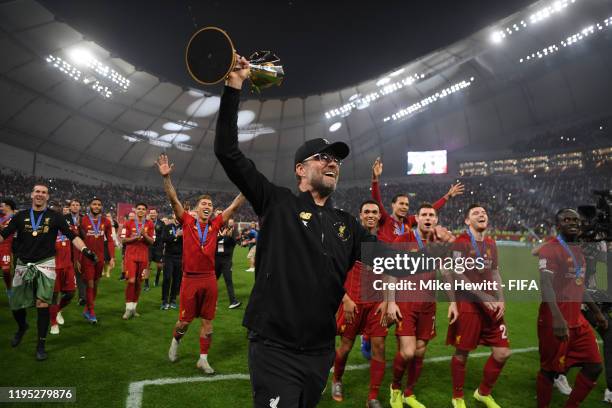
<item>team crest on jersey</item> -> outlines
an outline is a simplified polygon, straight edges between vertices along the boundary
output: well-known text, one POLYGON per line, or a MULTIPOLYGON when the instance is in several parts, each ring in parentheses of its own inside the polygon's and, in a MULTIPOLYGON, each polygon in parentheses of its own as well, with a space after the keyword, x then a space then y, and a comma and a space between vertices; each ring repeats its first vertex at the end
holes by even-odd
POLYGON ((299 217, 304 226, 308 227, 308 223, 312 217, 312 213, 308 212, 300 212, 299 217))
POLYGON ((455 340, 455 344, 458 345, 460 344, 461 338, 462 336, 461 335, 457 335, 455 340))
POLYGON ((560 368, 563 368, 565 365, 565 356, 561 356, 559 359, 559 364, 560 368))
POLYGON ((350 238, 350 234, 348 230, 347 231, 347 226, 342 222, 336 222, 334 225, 334 231, 335 229, 337 235, 341 240, 345 242, 350 238))

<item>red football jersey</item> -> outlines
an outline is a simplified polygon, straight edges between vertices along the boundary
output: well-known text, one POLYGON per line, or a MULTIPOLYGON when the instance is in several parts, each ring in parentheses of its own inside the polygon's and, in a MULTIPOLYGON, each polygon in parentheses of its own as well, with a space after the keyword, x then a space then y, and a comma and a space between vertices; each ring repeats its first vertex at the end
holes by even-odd
MULTIPOLYGON (((104 261, 104 249, 105 241, 104 237, 106 236, 106 242, 111 258, 114 258, 114 245, 112 237, 112 226, 107 217, 100 214, 101 220, 93 218, 93 224, 88 216, 83 217, 80 226, 80 231, 79 235, 83 240, 88 248, 92 250, 97 256, 100 262, 104 261), (99 231, 96 233, 96 228, 99 222, 99 231)), ((83 261, 88 258, 83 257, 83 261)))
MULTIPOLYGON (((573 261, 570 254, 566 251, 556 238, 552 238, 540 249, 539 256, 539 270, 543 272, 553 274, 553 287, 556 296, 557 304, 569 328, 578 327, 587 323, 581 312, 581 307, 584 291, 584 278, 586 267, 585 259, 581 247, 574 245, 568 245, 581 269, 578 284, 573 261)), ((552 315, 547 303, 541 303, 539 311, 538 324, 550 327, 552 326, 552 315)))
MULTIPOLYGON (((145 262, 146 264, 149 260, 148 256, 149 246, 143 238, 142 240, 137 240, 126 244, 125 258, 134 261, 145 262)), ((135 220, 128 220, 124 225, 121 234, 121 238, 130 238, 138 235, 138 228, 135 220)), ((145 234, 155 239, 155 229, 153 223, 147 220, 148 221, 144 221, 144 226, 141 222, 140 227, 145 234)))
POLYGON ((374 289, 374 280, 379 279, 379 275, 375 275, 371 269, 364 265, 360 261, 356 261, 347 274, 344 285, 345 292, 355 303, 360 304, 374 303, 382 301, 382 294, 374 289))
POLYGON ((56 253, 55 258, 56 268, 73 268, 72 257, 72 252, 71 250, 72 244, 68 238, 59 232, 55 244, 56 253))
MULTIPOLYGON (((416 289, 398 294, 396 292, 396 301, 401 302, 408 302, 413 304, 413 310, 417 310, 422 311, 431 310, 432 306, 435 306, 435 291, 421 289, 421 282, 425 282, 431 280, 435 280, 436 276, 436 270, 416 274, 406 278, 416 283, 416 289)), ((408 250, 411 252, 416 252, 420 250, 417 239, 413 230, 411 229, 408 233, 398 236, 395 241, 397 243, 408 243, 408 250)), ((423 245, 427 245, 427 240, 422 238, 423 245)))
MULTIPOLYGON (((471 269, 465 269, 464 274, 472 283, 476 283, 493 280, 493 271, 498 269, 498 254, 495 240, 489 236, 485 236, 484 241, 476 241, 478 252, 484 260, 484 269, 479 269, 475 268, 471 269)), ((469 234, 466 231, 458 236, 453 244, 453 257, 474 258, 478 257, 477 251, 473 247, 469 234)), ((481 301, 476 298, 474 302, 460 301, 458 305, 460 312, 477 312, 483 310, 477 306, 481 301)), ((469 293, 459 294, 459 299, 464 299, 471 296, 469 293)), ((488 291, 489 294, 496 295, 494 291, 488 291)))
MULTIPOLYGON (((394 219, 391 215, 387 213, 383 204, 378 182, 372 182, 371 189, 373 199, 378 203, 380 209, 381 215, 379 222, 379 227, 377 235, 378 239, 383 242, 394 242, 398 236, 408 233, 411 229, 412 225, 416 225, 416 220, 415 215, 410 215, 401 222, 394 219)), ((434 209, 438 210, 446 203, 446 199, 444 197, 433 203, 434 209)))
MULTIPOLYGON (((203 247, 201 244, 195 218, 185 211, 181 220, 180 220, 183 231, 183 254, 182 261, 183 273, 200 273, 205 277, 215 276, 215 257, 217 242, 217 234, 223 224, 223 217, 215 217, 208 222, 208 230, 203 247)), ((201 225, 202 234, 207 225, 201 225)))
MULTIPOLYGON (((12 245, 15 234, 13 234, 2 242, 1 244, 0 242, 0 256, 13 254, 12 253, 12 245)), ((0 219, 0 229, 2 229, 7 226, 10 221, 13 217, 5 216, 1 218, 0 219)))

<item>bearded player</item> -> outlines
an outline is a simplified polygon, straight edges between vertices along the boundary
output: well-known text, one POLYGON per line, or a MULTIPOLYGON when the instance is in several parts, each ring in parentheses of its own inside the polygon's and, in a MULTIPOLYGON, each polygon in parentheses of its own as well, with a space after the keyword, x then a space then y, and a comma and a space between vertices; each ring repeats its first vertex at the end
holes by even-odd
POLYGON ((127 283, 125 294, 126 308, 123 317, 124 321, 138 315, 136 309, 141 289, 141 282, 146 270, 149 265, 149 251, 148 247, 154 243, 155 237, 155 231, 153 223, 146 219, 146 215, 148 207, 145 203, 138 203, 135 208, 135 218, 127 221, 123 227, 121 235, 122 243, 126 245, 124 265, 127 283))
MULTIPOLYGON (((396 237, 409 232, 416 219, 414 215, 408 215, 409 207, 409 199, 407 195, 403 194, 398 194, 392 198, 392 215, 388 214, 383 205, 379 184, 379 180, 383 170, 383 165, 381 159, 377 158, 372 167, 372 181, 371 190, 373 199, 377 202, 381 210, 381 214, 380 225, 378 231, 378 239, 384 242, 394 242, 396 237)), ((464 187, 461 183, 453 184, 445 195, 433 204, 433 208, 437 211, 451 198, 464 193, 464 187)))
MULTIPOLYGON (((396 301, 388 301, 387 312, 388 320, 397 322, 395 332, 398 344, 398 349, 393 364, 393 378, 390 394, 390 404, 392 408, 402 408, 404 403, 413 408, 426 408, 423 404, 418 401, 413 391, 415 385, 421 373, 428 342, 435 337, 435 319, 436 311, 435 292, 418 289, 409 293, 397 293, 394 297, 396 301), (402 396, 401 386, 403 375, 407 372, 407 383, 402 396)), ((446 229, 438 225, 438 217, 436 209, 429 203, 424 203, 419 206, 416 216, 417 228, 398 237, 395 242, 405 242, 410 243, 409 250, 424 250, 426 245, 430 242, 453 242, 454 238, 446 229)), ((436 279, 436 269, 420 274, 415 282, 418 286, 421 282, 436 279)))
POLYGON ((455 353, 451 360, 451 372, 453 387, 452 405, 456 408, 466 407, 463 390, 469 353, 481 345, 491 347, 491 354, 485 364, 482 381, 474 393, 474 398, 489 408, 500 408, 492 397, 491 392, 506 362, 511 355, 506 324, 504 320, 505 305, 499 272, 497 250, 495 240, 487 235, 488 217, 486 209, 478 204, 472 204, 467 210, 465 217, 466 231, 456 238, 453 248, 453 255, 457 267, 459 263, 458 258, 474 260, 474 268, 462 270, 455 268, 454 279, 466 282, 490 282, 494 290, 484 291, 466 291, 454 293, 458 302, 450 302, 449 315, 458 315, 456 321, 449 325, 446 343, 455 347, 455 353))
MULTIPOLYGON (((14 235, 12 235, 0 244, 0 269, 2 270, 3 278, 7 293, 9 298, 11 295, 11 287, 13 263, 13 254, 12 247, 14 235)), ((9 199, 5 199, 0 202, 0 231, 5 228, 13 217, 16 209, 16 205, 14 201, 9 199)))
POLYGON ((576 242, 579 232, 580 217, 574 209, 561 209, 556 215, 557 236, 546 243, 539 251, 539 267, 541 279, 542 297, 538 318, 538 332, 540 359, 540 371, 537 378, 537 394, 538 408, 549 408, 551 402, 553 383, 556 374, 565 372, 570 368, 576 366, 582 367, 576 377, 574 387, 564 407, 569 408, 578 407, 594 387, 597 379, 602 371, 602 361, 594 333, 581 311, 583 299, 595 318, 596 325, 606 331, 608 323, 599 308, 590 298, 584 287, 585 280, 586 264, 582 250, 576 242))
POLYGON ((86 284, 86 304, 83 313, 84 318, 93 324, 97 324, 97 317, 95 311, 95 300, 97 295, 98 283, 104 267, 104 247, 107 246, 110 257, 109 265, 111 269, 114 268, 114 242, 112 236, 112 225, 110 220, 102 214, 102 201, 97 198, 92 198, 89 203, 89 208, 86 216, 82 218, 80 226, 80 236, 86 244, 97 256, 97 262, 95 263, 88 259, 84 258, 81 263, 81 275, 86 284))
POLYGON ((158 170, 163 179, 164 188, 177 220, 181 224, 183 231, 183 254, 182 263, 183 275, 180 292, 179 318, 175 326, 168 355, 170 362, 177 362, 179 342, 186 332, 190 323, 198 316, 203 320, 200 331, 200 355, 196 367, 207 374, 213 374, 214 370, 208 362, 208 353, 211 345, 213 329, 212 322, 215 315, 218 292, 214 261, 215 257, 218 232, 223 225, 244 202, 244 197, 240 193, 229 206, 220 216, 213 218, 213 204, 210 196, 204 194, 198 198, 195 208, 197 214, 195 218, 185 211, 179 200, 170 178, 174 165, 170 164, 166 155, 162 153, 157 161, 158 170))
MULTIPOLYGON (((362 293, 362 289, 366 287, 367 283, 362 282, 363 271, 361 262, 357 261, 348 273, 344 286, 346 293, 337 314, 337 323, 338 333, 341 337, 341 345, 336 351, 331 393, 333 399, 339 402, 343 400, 343 389, 342 378, 348 356, 352 348, 357 334, 361 333, 371 338, 372 356, 370 363, 370 384, 366 407, 380 407, 380 403, 377 399, 380 386, 384 377, 385 365, 385 340, 388 329, 381 324, 381 315, 385 308, 385 303, 376 300, 372 294, 362 293)), ((376 234, 380 217, 379 205, 374 200, 369 200, 362 203, 360 209, 360 222, 372 235, 376 234)))

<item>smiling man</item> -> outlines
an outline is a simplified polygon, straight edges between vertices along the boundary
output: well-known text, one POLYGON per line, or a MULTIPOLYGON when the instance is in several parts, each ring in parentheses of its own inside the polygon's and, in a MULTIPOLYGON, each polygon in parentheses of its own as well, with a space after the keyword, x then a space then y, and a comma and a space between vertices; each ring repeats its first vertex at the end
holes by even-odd
POLYGON ((172 184, 170 176, 174 165, 169 163, 167 155, 163 154, 158 157, 157 165, 164 184, 164 189, 169 200, 176 218, 182 227, 183 235, 183 256, 182 260, 183 274, 180 293, 179 318, 175 325, 168 355, 170 362, 177 362, 179 342, 186 332, 193 319, 199 317, 202 322, 200 332, 200 357, 195 366, 207 374, 214 374, 214 370, 208 362, 208 354, 212 341, 213 328, 212 323, 215 316, 218 292, 215 270, 215 254, 217 246, 217 236, 220 229, 244 202, 244 197, 240 193, 233 201, 219 216, 213 218, 213 207, 212 198, 205 194, 198 197, 195 208, 195 216, 190 215, 183 207, 172 184))
POLYGON ((28 327, 26 320, 26 307, 37 306, 37 318, 38 339, 36 353, 36 360, 44 360, 48 357, 45 349, 46 337, 50 321, 49 305, 52 301, 56 277, 55 258, 55 244, 59 232, 66 236, 76 249, 86 257, 96 263, 97 257, 71 229, 61 214, 48 208, 49 188, 43 184, 35 184, 31 193, 32 204, 30 209, 21 211, 11 219, 9 223, 0 233, 0 243, 17 233, 14 239, 15 245, 15 256, 17 260, 12 283, 13 292, 9 302, 15 319, 18 325, 18 329, 11 343, 14 348, 19 345, 28 327))
POLYGON ((376 242, 376 237, 363 228, 352 215, 334 207, 330 198, 338 182, 342 160, 349 155, 349 147, 343 142, 331 143, 321 138, 305 141, 295 152, 293 169, 297 182, 297 194, 286 188, 273 185, 239 149, 237 120, 241 86, 249 74, 249 62, 239 56, 236 70, 230 73, 221 101, 215 139, 215 153, 229 178, 245 196, 261 220, 257 255, 255 259, 255 282, 243 322, 249 330, 249 365, 255 406, 269 408, 270 402, 278 400, 278 407, 314 407, 319 401, 335 356, 336 314, 344 293, 343 285, 348 271, 355 262, 361 258, 361 242, 376 242))

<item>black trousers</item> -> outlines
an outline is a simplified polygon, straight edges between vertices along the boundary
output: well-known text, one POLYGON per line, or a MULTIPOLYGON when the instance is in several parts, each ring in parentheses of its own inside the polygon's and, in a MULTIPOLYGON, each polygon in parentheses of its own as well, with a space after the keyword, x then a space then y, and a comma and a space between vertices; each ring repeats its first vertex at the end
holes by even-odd
POLYGON ((223 275, 227 290, 230 303, 236 302, 237 301, 234 290, 232 276, 232 256, 215 256, 215 270, 217 281, 221 275, 223 275))
POLYGON ((176 297, 178 294, 180 289, 182 274, 182 258, 166 256, 163 260, 164 265, 163 270, 162 297, 162 303, 176 303, 176 297))
POLYGON ((306 354, 269 344, 268 341, 259 338, 250 340, 249 347, 249 367, 255 408, 267 408, 271 407, 286 408, 314 408, 320 400, 335 356, 335 350, 326 351, 322 354, 306 354))

